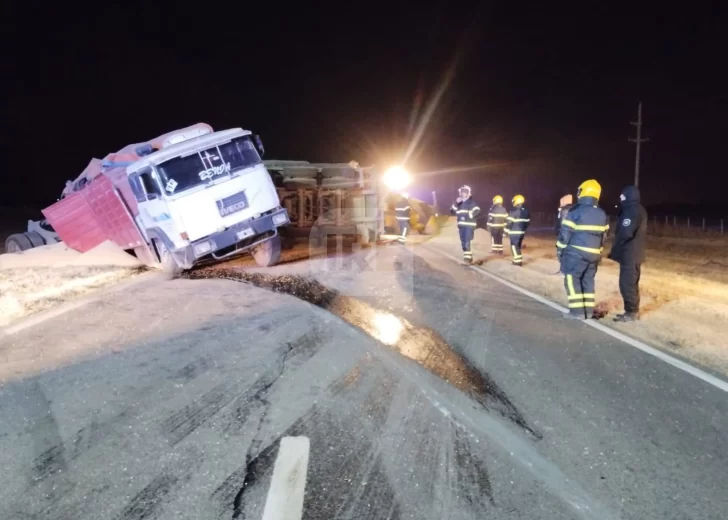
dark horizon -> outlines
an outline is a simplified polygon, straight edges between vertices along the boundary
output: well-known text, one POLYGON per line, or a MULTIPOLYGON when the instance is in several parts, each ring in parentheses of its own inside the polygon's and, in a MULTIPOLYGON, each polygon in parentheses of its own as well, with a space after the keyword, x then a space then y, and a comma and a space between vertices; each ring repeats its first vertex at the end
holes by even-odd
POLYGON ((728 129, 728 91, 722 55, 728 44, 725 7, 686 10, 661 6, 658 14, 648 7, 589 9, 580 5, 520 7, 473 3, 455 8, 442 1, 428 7, 389 3, 382 7, 331 5, 316 9, 297 6, 285 13, 257 11, 258 6, 238 5, 206 22, 200 12, 156 6, 99 6, 95 11, 72 12, 65 6, 50 7, 32 17, 20 6, 11 7, 5 48, 14 49, 2 96, 9 102, 5 157, 12 157, 3 174, 2 205, 46 206, 55 201, 67 180, 77 177, 90 159, 202 120, 217 129, 241 126, 262 135, 270 158, 387 165, 401 161, 412 142, 417 142, 407 164, 415 173, 467 167, 468 171, 417 177, 418 188, 447 194, 465 182, 473 186, 477 199, 486 202, 497 192, 507 197, 523 192, 534 210, 551 210, 558 198, 588 178, 597 178, 604 187, 603 205, 611 205, 634 175, 634 126, 638 101, 643 101, 643 136, 651 139, 643 146, 640 185, 646 206, 664 203, 727 204, 728 194, 720 189, 724 169, 721 140, 728 129), (418 130, 435 100, 437 106, 418 140, 418 130))

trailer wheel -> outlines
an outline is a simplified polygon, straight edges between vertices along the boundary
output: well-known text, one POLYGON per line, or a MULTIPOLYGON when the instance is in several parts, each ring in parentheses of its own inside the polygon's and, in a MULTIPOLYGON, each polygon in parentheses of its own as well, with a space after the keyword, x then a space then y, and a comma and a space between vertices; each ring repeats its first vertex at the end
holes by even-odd
POLYGON ((31 243, 33 248, 42 246, 46 245, 45 241, 42 236, 38 233, 33 231, 30 231, 23 234, 28 238, 31 243))
POLYGON ((261 267, 270 267, 275 265, 279 262, 281 253, 281 242, 280 238, 277 234, 276 236, 255 247, 252 252, 254 258, 257 265, 261 267))
POLYGON ((154 244, 160 263, 162 271, 166 274, 173 277, 177 276, 182 272, 182 268, 180 267, 171 251, 166 246, 163 241, 154 239, 154 244))
POLYGON ((5 251, 8 253, 19 253, 33 248, 33 245, 29 238, 24 234, 15 234, 10 236, 6 239, 5 246, 5 251))

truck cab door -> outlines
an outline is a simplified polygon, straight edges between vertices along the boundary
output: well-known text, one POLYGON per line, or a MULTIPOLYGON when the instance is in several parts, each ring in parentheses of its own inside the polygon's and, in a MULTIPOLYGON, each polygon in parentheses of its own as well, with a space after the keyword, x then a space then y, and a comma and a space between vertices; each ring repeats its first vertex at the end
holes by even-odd
POLYGON ((175 226, 169 210, 169 206, 163 196, 163 190, 155 172, 152 168, 146 168, 131 175, 129 180, 137 201, 139 209, 139 223, 149 242, 149 230, 156 228, 164 233, 173 245, 180 238, 175 226))

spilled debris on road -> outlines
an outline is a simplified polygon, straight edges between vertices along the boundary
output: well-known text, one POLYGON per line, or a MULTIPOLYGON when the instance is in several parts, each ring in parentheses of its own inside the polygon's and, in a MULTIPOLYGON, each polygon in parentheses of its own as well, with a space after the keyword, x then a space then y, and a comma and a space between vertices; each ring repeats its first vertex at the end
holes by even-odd
POLYGON ((257 287, 279 293, 290 295, 323 309, 356 327, 378 341, 421 365, 429 371, 472 397, 486 408, 495 410, 540 440, 541 434, 530 427, 500 387, 485 374, 478 371, 452 349, 437 332, 428 328, 415 326, 405 319, 388 312, 378 310, 363 301, 339 293, 314 279, 288 275, 269 275, 258 273, 250 273, 240 269, 213 267, 187 272, 184 276, 190 279, 223 279, 252 284, 257 287))

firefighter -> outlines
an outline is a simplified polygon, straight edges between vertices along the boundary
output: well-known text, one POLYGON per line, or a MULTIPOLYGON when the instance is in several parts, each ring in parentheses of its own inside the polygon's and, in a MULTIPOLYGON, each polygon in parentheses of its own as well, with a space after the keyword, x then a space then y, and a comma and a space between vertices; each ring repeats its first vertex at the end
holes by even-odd
POLYGON ((620 196, 620 208, 614 242, 608 258, 618 262, 620 267, 619 286, 624 303, 624 313, 616 316, 614 321, 623 322, 629 322, 638 320, 640 299, 639 286, 641 266, 645 259, 645 247, 648 216, 646 210, 640 203, 640 193, 638 188, 634 186, 626 186, 620 196))
POLYGON ((493 199, 493 204, 489 210, 487 222, 487 229, 491 236, 491 252, 499 255, 503 255, 503 237, 504 229, 506 225, 506 221, 508 214, 503 205, 503 197, 497 194, 493 199))
POLYGON ((407 193, 402 193, 395 204, 396 217, 401 233, 397 240, 401 244, 405 244, 407 235, 409 231, 410 223, 411 209, 409 201, 409 197, 407 193))
POLYGON ((513 208, 508 215, 505 228, 505 232, 508 236, 511 245, 512 261, 512 265, 522 267, 522 245, 525 234, 530 222, 530 212, 524 207, 525 199, 521 194, 514 196, 512 200, 513 208))
POLYGON ((579 186, 576 205, 572 207, 562 222, 557 244, 557 255, 561 265, 561 271, 565 276, 565 287, 567 292, 569 312, 566 316, 573 319, 589 319, 593 317, 595 302, 595 276, 601 260, 602 247, 608 228, 608 216, 598 205, 602 186, 595 180, 587 180, 579 186))
POLYGON ((573 195, 569 194, 561 197, 556 220, 555 230, 557 237, 560 230, 561 224, 568 213, 568 212, 573 206, 573 195))
POLYGON ((471 197, 471 188, 466 185, 459 188, 459 196, 451 207, 450 212, 457 216, 457 221, 463 254, 464 263, 471 263, 473 258, 471 248, 471 243, 473 239, 476 226, 477 225, 476 218, 480 212, 480 208, 471 197))

